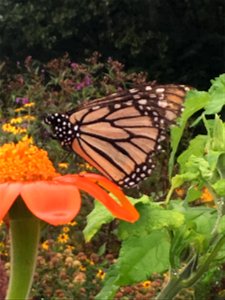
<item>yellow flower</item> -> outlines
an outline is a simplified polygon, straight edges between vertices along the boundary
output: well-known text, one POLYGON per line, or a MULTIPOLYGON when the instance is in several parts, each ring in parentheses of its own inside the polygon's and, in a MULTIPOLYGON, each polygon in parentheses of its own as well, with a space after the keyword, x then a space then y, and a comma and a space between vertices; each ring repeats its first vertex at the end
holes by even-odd
POLYGON ((151 287, 151 283, 153 283, 149 280, 142 282, 142 287, 147 289, 147 288, 151 287))
POLYGON ((62 229, 62 231, 65 233, 67 233, 71 230, 70 229, 68 226, 64 226, 62 229))
POLYGON ((14 126, 9 123, 6 123, 2 125, 2 130, 6 132, 12 133, 16 135, 19 134, 25 133, 28 131, 24 128, 21 128, 14 126))
POLYGON ((41 244, 42 249, 47 250, 49 249, 49 242, 47 240, 41 244))
POLYGON ((29 144, 33 144, 34 143, 33 138, 28 136, 29 135, 26 135, 22 137, 21 141, 26 142, 29 144))
POLYGON ((77 222, 76 221, 72 221, 68 223, 69 226, 73 226, 72 227, 77 225, 77 222))
POLYGON ((80 163, 78 164, 77 164, 79 168, 87 170, 94 170, 94 168, 88 163, 80 163))
POLYGON ((102 280, 105 278, 105 272, 101 269, 99 269, 97 275, 96 273, 96 277, 102 280))
POLYGON ((83 272, 86 271, 86 267, 82 265, 79 267, 79 270, 83 272))
POLYGON ((12 118, 10 121, 11 124, 21 124, 23 122, 23 118, 22 117, 18 117, 16 118, 12 118))
POLYGON ((68 167, 68 163, 58 163, 58 167, 62 168, 63 169, 67 169, 68 167))
POLYGON ((25 110, 24 109, 23 107, 15 109, 14 108, 14 112, 18 113, 25 110))
POLYGON ((30 107, 34 107, 35 105, 35 103, 33 102, 28 103, 24 104, 24 107, 27 107, 25 108, 30 107))
POLYGON ((75 247, 70 245, 66 245, 66 249, 70 251, 74 250, 75 248, 75 247))
POLYGON ((90 264, 88 265, 95 265, 94 261, 89 259, 85 260, 88 261, 86 262, 90 264))
POLYGON ((95 265, 94 261, 92 260, 90 260, 89 264, 91 265, 95 265))
POLYGON ((85 169, 88 170, 94 170, 94 169, 90 164, 86 163, 83 165, 85 165, 85 169))
POLYGON ((25 115, 23 118, 23 120, 28 121, 32 121, 36 119, 34 116, 30 115, 25 115))
POLYGON ((69 238, 68 234, 62 233, 61 235, 60 233, 57 239, 58 242, 64 244, 62 243, 67 243, 69 239, 69 238))

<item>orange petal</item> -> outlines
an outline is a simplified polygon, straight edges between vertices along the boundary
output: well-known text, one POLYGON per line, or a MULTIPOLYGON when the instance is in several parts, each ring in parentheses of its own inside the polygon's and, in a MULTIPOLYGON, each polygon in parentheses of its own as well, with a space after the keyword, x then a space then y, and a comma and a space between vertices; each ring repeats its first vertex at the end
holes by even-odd
POLYGON ((139 214, 132 204, 128 200, 120 189, 113 183, 104 177, 96 174, 86 173, 82 175, 70 175, 62 176, 66 181, 71 183, 74 182, 78 188, 82 189, 82 190, 87 192, 91 195, 97 200, 98 200, 110 210, 112 214, 118 218, 122 219, 126 221, 133 222, 137 221, 139 217, 139 214), (119 200, 120 204, 110 197, 108 193, 97 185, 96 182, 100 184, 106 188, 116 196, 119 200))
POLYGON ((16 199, 20 193, 20 191, 22 184, 20 183, 1 183, 0 186, 0 220, 2 220, 5 216, 9 210, 13 203, 16 199))
POLYGON ((37 217, 53 225, 65 224, 69 222, 76 216, 80 209, 81 203, 80 195, 79 191, 76 186, 49 181, 38 181, 31 183, 26 183, 23 187, 21 191, 21 195, 30 211, 37 217))
POLYGON ((105 177, 97 174, 91 173, 85 173, 83 176, 97 183, 116 196, 120 203, 123 208, 124 209, 130 212, 130 213, 133 217, 133 222, 137 221, 139 218, 139 214, 138 212, 133 205, 132 205, 124 194, 123 192, 116 184, 109 180, 105 177))

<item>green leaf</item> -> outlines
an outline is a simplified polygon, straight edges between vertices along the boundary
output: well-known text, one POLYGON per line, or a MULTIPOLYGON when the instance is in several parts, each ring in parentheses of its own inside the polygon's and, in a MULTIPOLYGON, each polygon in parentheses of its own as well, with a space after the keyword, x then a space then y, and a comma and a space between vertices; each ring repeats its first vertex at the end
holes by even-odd
POLYGON ((157 230, 159 231, 154 231, 148 235, 136 237, 131 237, 123 242, 118 261, 118 264, 120 272, 120 277, 118 282, 122 285, 130 284, 144 280, 145 280, 153 273, 160 273, 168 269, 169 265, 169 251, 170 245, 168 233, 164 230, 157 230))
POLYGON ((212 209, 214 208, 207 210, 196 218, 195 217, 194 221, 196 225, 196 232, 203 234, 208 240, 210 237, 211 232, 215 223, 217 215, 216 213, 216 209, 212 209))
POLYGON ((218 232, 224 234, 225 234, 225 216, 223 216, 220 220, 218 228, 218 232))
POLYGON ((214 151, 213 150, 209 150, 207 156, 206 154, 206 158, 210 167, 211 170, 214 171, 215 171, 216 167, 217 169, 218 162, 222 154, 222 152, 214 151))
POLYGON ((205 179, 205 180, 209 180, 212 178, 213 174, 213 173, 208 162, 208 161, 201 157, 197 157, 193 155, 191 155, 189 160, 186 164, 187 170, 192 173, 200 173, 201 177, 205 179))
POLYGON ((217 213, 216 208, 209 208, 204 206, 192 207, 185 205, 184 201, 173 201, 171 204, 174 210, 182 212, 185 218, 185 224, 179 228, 175 232, 174 236, 181 236, 182 240, 176 241, 177 245, 174 245, 174 241, 172 241, 172 247, 179 248, 176 252, 180 249, 188 244, 194 246, 199 250, 205 249, 207 246, 209 241, 211 237, 211 233, 216 221, 217 213))
POLYGON ((178 158, 178 160, 177 160, 180 166, 180 172, 182 173, 185 169, 186 162, 188 161, 191 155, 195 155, 197 157, 202 157, 204 153, 204 152, 208 137, 204 135, 199 135, 194 138, 194 139, 190 141, 190 145, 189 146, 178 158))
POLYGON ((122 243, 122 245, 118 259, 115 265, 113 265, 107 273, 103 289, 100 292, 95 299, 98 300, 109 300, 114 299, 115 294, 121 285, 122 286, 131 284, 145 280, 153 273, 160 273, 169 269, 169 251, 170 245, 168 233, 164 230, 154 231, 148 235, 135 237, 131 237, 122 243))
POLYGON ((194 222, 186 220, 185 224, 183 225, 178 229, 173 232, 172 241, 171 240, 170 259, 171 267, 174 268, 179 268, 183 255, 181 254, 186 253, 187 253, 187 250, 190 250, 190 246, 196 250, 198 251, 202 249, 203 247, 204 242, 205 238, 204 235, 200 234, 196 231, 196 225, 194 222))
POLYGON ((90 241, 94 235, 98 232, 102 225, 110 222, 114 219, 113 215, 100 203, 96 201, 95 202, 95 206, 91 213, 87 216, 87 224, 83 231, 83 232, 86 242, 90 241))
POLYGON ((213 129, 212 138, 211 147, 209 147, 215 151, 225 151, 225 126, 221 119, 216 114, 215 119, 213 125, 213 129))
POLYGON ((210 89, 209 90, 209 94, 210 98, 208 104, 206 105, 206 109, 205 113, 208 114, 214 114, 220 112, 222 108, 225 104, 225 74, 222 74, 214 80, 212 80, 212 85, 210 89))
POLYGON ((169 172, 170 176, 172 174, 172 170, 174 163, 175 155, 182 136, 184 131, 184 129, 189 118, 195 113, 200 110, 204 108, 204 106, 208 103, 209 99, 209 97, 208 93, 204 92, 200 92, 195 90, 191 90, 187 95, 185 103, 185 108, 179 120, 178 126, 175 126, 171 128, 171 144, 172 150, 169 162, 169 172))
POLYGON ((139 211, 141 216, 139 220, 133 224, 129 224, 121 221, 118 231, 118 236, 123 240, 127 239, 131 236, 145 236, 149 235, 152 231, 164 228, 176 228, 182 225, 184 221, 184 217, 182 213, 172 210, 165 209, 161 207, 157 204, 151 203, 152 204, 138 205, 139 211))
POLYGON ((188 172, 181 174, 175 175, 172 179, 171 184, 172 182, 172 188, 175 189, 181 186, 184 182, 188 181, 192 181, 198 178, 199 176, 199 172, 200 171, 196 170, 193 172, 188 172))
POLYGON ((199 206, 191 207, 187 205, 184 201, 180 201, 180 200, 178 201, 171 201, 170 204, 171 208, 176 211, 180 212, 185 215, 186 222, 187 221, 194 221, 201 216, 205 214, 211 214, 215 213, 215 209, 204 206, 199 206))
MULTIPOLYGON (((97 201, 95 201, 95 206, 91 213, 87 216, 87 224, 83 231, 83 232, 86 242, 90 241, 93 237, 100 229, 103 224, 106 224, 110 222, 114 219, 114 216, 106 209, 107 208, 97 201)), ((144 195, 138 199, 133 199, 135 198, 128 197, 129 201, 134 205, 138 203, 147 203, 151 201, 149 196, 144 195)), ((110 196, 113 197, 113 195, 110 196)))
POLYGON ((221 179, 219 180, 214 184, 212 186, 213 188, 219 196, 225 196, 225 179, 221 179))
POLYGON ((185 201, 190 202, 192 202, 200 198, 200 197, 202 193, 202 191, 200 189, 196 188, 196 185, 194 185, 190 187, 187 192, 185 199, 185 201))

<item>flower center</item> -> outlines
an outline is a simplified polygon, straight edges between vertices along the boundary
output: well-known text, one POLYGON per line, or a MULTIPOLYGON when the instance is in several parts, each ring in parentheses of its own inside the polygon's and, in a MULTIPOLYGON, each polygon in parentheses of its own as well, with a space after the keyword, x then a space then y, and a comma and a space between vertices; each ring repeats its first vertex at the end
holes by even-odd
POLYGON ((14 143, 5 144, 0 147, 0 182, 23 181, 49 180, 56 176, 59 176, 54 167, 52 163, 49 159, 46 151, 37 147, 33 145, 28 141, 21 141, 16 144, 14 143))

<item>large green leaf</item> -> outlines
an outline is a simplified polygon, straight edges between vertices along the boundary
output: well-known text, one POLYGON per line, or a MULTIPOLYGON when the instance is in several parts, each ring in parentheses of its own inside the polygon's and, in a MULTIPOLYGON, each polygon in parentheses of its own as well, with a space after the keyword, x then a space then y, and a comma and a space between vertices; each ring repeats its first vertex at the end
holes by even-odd
POLYGON ((169 236, 166 230, 157 230, 145 236, 133 237, 128 239, 123 242, 118 261, 118 263, 120 270, 120 278, 118 282, 122 285, 130 284, 144 280, 145 280, 153 273, 160 273, 168 269, 169 265, 169 255, 170 243, 169 236))
POLYGON ((169 267, 169 253, 170 245, 168 233, 164 230, 159 231, 154 231, 148 235, 136 237, 131 237, 122 243, 122 246, 118 260, 116 264, 117 265, 113 265, 107 274, 105 283, 104 287, 101 291, 96 297, 96 300, 103 300, 114 299, 114 296, 117 290, 121 286, 127 285, 142 281, 147 279, 151 274, 156 273, 160 273, 166 271, 169 267))
POLYGON ((151 203, 147 204, 138 204, 139 212, 141 217, 137 222, 133 224, 129 224, 124 222, 121 222, 118 233, 120 239, 124 240, 132 236, 148 236, 152 231, 165 228, 176 228, 182 225, 184 221, 184 217, 182 213, 178 212, 179 211, 165 209, 155 203, 151 203))

